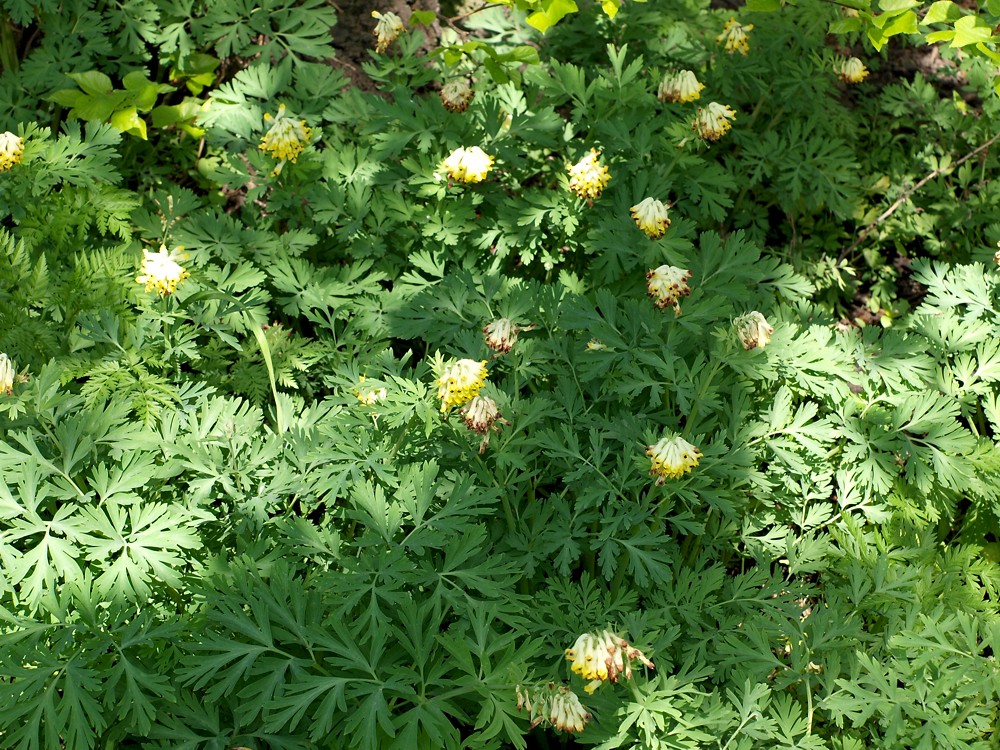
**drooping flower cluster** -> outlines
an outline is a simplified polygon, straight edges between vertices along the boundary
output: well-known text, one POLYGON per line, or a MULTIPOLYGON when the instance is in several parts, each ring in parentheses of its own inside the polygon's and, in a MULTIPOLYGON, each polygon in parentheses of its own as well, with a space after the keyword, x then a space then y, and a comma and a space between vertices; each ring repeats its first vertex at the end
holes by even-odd
POLYGON ((520 332, 535 327, 531 325, 524 329, 507 318, 500 318, 483 327, 483 332, 487 346, 499 353, 508 353, 516 343, 520 332))
POLYGON ((861 60, 855 56, 841 60, 835 64, 835 70, 840 80, 846 83, 858 83, 862 81, 869 75, 869 71, 861 60))
POLYGON ((717 43, 724 44, 726 50, 731 54, 738 51, 745 56, 749 50, 748 37, 748 33, 754 28, 753 24, 747 25, 743 25, 736 21, 735 17, 731 17, 727 22, 722 32, 716 39, 717 43))
POLYGON ((479 361, 468 359, 459 359, 445 365, 436 382, 438 389, 438 397, 441 401, 440 411, 446 414, 451 408, 463 406, 475 398, 485 383, 488 373, 485 360, 479 361))
POLYGON ((647 446, 646 453, 651 459, 650 475, 657 477, 656 484, 660 485, 664 484, 667 478, 679 478, 699 464, 698 460, 702 455, 696 447, 677 435, 668 435, 652 446, 647 446))
POLYGON ((380 53, 384 52, 401 34, 404 30, 403 18, 392 12, 381 13, 377 11, 372 11, 372 17, 378 20, 373 33, 377 40, 376 47, 376 51, 380 53))
POLYGON ((581 703, 578 697, 569 687, 550 682, 545 685, 537 685, 532 687, 516 686, 517 706, 518 711, 526 709, 532 728, 547 723, 558 730, 573 733, 581 733, 592 716, 581 703))
POLYGON ((639 229, 652 239, 657 239, 663 236, 671 223, 666 206, 659 200, 648 196, 638 204, 630 208, 631 215, 639 229))
POLYGON ((730 106, 712 102, 705 107, 699 107, 693 124, 693 128, 701 138, 713 141, 717 140, 727 133, 731 127, 731 120, 735 119, 736 113, 730 106))
POLYGON ((689 295, 691 291, 688 282, 692 275, 691 271, 668 265, 662 265, 646 273, 648 294, 658 309, 664 309, 668 306, 672 306, 676 315, 681 315, 679 299, 689 295))
POLYGON ((179 264, 168 250, 165 245, 161 245, 159 252, 153 253, 144 248, 140 274, 136 278, 137 283, 145 284, 145 291, 155 291, 162 296, 174 293, 179 283, 190 276, 188 271, 179 264))
POLYGON ((769 342, 774 329, 760 312, 754 311, 735 318, 733 324, 739 338, 746 350, 751 350, 758 347, 764 349, 769 342))
POLYGON ((471 101, 474 97, 474 92, 467 78, 461 77, 451 80, 443 85, 440 92, 440 96, 443 106, 447 109, 453 112, 464 112, 468 107, 471 101))
POLYGON ((9 170, 15 165, 20 163, 23 157, 24 145, 23 138, 9 131, 0 134, 0 173, 9 170))
POLYGON ((8 396, 12 395, 15 378, 15 371, 13 363, 6 353, 0 353, 0 392, 8 396))
POLYGON ((477 395, 463 407, 460 413, 466 426, 471 430, 482 436, 479 453, 484 453, 488 447, 491 431, 500 432, 497 423, 507 425, 511 423, 504 419, 494 399, 485 396, 477 395))
POLYGON ((455 149, 444 161, 440 167, 447 173, 450 180, 466 183, 477 183, 484 180, 492 167, 495 158, 485 153, 478 145, 467 148, 462 147, 455 149))
POLYGON ((312 131, 306 124, 304 120, 296 120, 286 115, 284 104, 279 104, 277 115, 264 114, 264 124, 270 126, 267 132, 262 138, 259 146, 260 150, 267 153, 280 161, 271 174, 276 175, 280 173, 286 161, 295 162, 311 139, 312 131))
POLYGON ((387 396, 387 389, 383 387, 375 389, 362 387, 366 379, 363 375, 359 377, 359 388, 355 389, 355 395, 362 404, 371 406, 386 400, 387 396))
POLYGON ((569 168, 570 183, 568 188, 581 198, 591 200, 599 198, 611 178, 609 170, 600 161, 600 152, 592 147, 586 156, 569 168))
POLYGON ((667 73, 660 84, 657 93, 658 99, 662 102, 687 103, 699 99, 705 85, 698 81, 694 73, 688 69, 675 72, 667 73))
POLYGON ((572 647, 565 650, 565 658, 572 662, 571 671, 590 681, 584 688, 587 693, 593 693, 604 681, 616 683, 622 674, 627 681, 632 675, 631 662, 637 660, 650 669, 654 668, 653 663, 639 650, 631 646, 628 641, 608 630, 598 632, 590 632, 580 635, 572 647))

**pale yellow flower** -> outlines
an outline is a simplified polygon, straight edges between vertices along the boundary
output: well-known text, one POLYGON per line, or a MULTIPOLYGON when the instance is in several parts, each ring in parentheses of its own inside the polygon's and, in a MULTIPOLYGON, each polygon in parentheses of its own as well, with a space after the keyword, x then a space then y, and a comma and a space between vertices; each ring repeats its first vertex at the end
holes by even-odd
POLYGON ((841 60, 835 64, 835 71, 840 79, 846 83, 858 83, 862 81, 869 75, 869 71, 861 60, 855 56, 841 60))
POLYGON ((631 646, 628 641, 607 630, 599 632, 591 632, 580 635, 572 647, 565 650, 565 658, 571 662, 571 671, 590 681, 584 688, 586 692, 593 693, 604 681, 616 683, 622 674, 626 680, 632 677, 631 661, 638 660, 650 669, 654 668, 652 662, 640 651, 631 646))
MULTIPOLYGON (((375 389, 360 387, 355 390, 355 395, 362 404, 371 406, 386 400, 387 396, 387 389, 383 387, 375 389)), ((359 386, 363 386, 365 379, 363 375, 359 377, 359 386)))
POLYGON ((478 146, 473 146, 468 148, 461 147, 454 150, 442 163, 442 168, 448 175, 451 180, 467 183, 477 183, 483 181, 489 172, 494 162, 494 158, 486 153, 478 146))
POLYGON ((631 215, 639 229, 652 239, 661 238, 671 224, 666 207, 660 200, 648 196, 638 204, 630 208, 631 215))
POLYGON ((13 363, 6 353, 0 353, 0 392, 8 396, 12 395, 14 380, 15 382, 15 371, 13 363))
POLYGON ((591 716, 577 696, 569 687, 550 682, 546 685, 539 685, 529 688, 519 685, 515 687, 518 711, 526 710, 532 727, 547 723, 558 730, 573 733, 582 732, 591 716))
POLYGON ((296 162, 297 158, 308 144, 312 135, 312 131, 306 124, 304 120, 296 120, 285 115, 285 104, 280 104, 276 116, 264 115, 264 125, 270 124, 269 129, 260 142, 259 149, 271 155, 280 161, 271 174, 278 175, 287 161, 296 162))
POLYGON ((701 92, 704 88, 704 84, 700 83, 693 72, 689 70, 682 70, 678 72, 667 73, 659 86, 657 94, 658 98, 661 102, 687 103, 699 99, 701 92))
POLYGON ((679 299, 690 294, 690 288, 688 282, 692 275, 691 271, 668 265, 662 265, 646 273, 648 294, 660 310, 672 305, 676 316, 681 313, 679 299))
POLYGON ((600 161, 600 152, 592 148, 584 158, 569 168, 570 183, 569 188, 581 198, 592 200, 599 198, 611 178, 609 171, 600 161))
POLYGON ((453 407, 462 406, 476 397, 485 383, 488 373, 485 360, 479 361, 468 359, 461 359, 445 365, 436 383, 438 387, 438 396, 441 400, 441 412, 446 413, 453 407))
POLYGON ((0 172, 6 171, 12 168, 15 164, 19 164, 23 158, 24 144, 23 139, 14 133, 8 131, 0 134, 0 172))
POLYGON ((699 464, 698 460, 702 455, 696 447, 677 435, 671 435, 663 438, 654 445, 647 446, 646 453, 651 459, 650 474, 657 477, 656 484, 664 484, 666 478, 679 478, 699 464))
POLYGON ((707 140, 717 140, 727 133, 731 127, 731 120, 735 119, 736 113, 731 107, 714 102, 710 102, 705 108, 698 107, 696 118, 692 126, 699 136, 707 140))
POLYGON ((487 346, 500 353, 509 353, 517 341, 519 334, 523 329, 507 318, 500 318, 485 326, 483 330, 487 346))
POLYGON ((754 28, 753 24, 747 25, 742 25, 736 21, 735 17, 731 17, 727 22, 722 33, 717 38, 717 43, 723 43, 727 51, 731 54, 738 51, 745 56, 749 50, 748 39, 748 32, 754 28))
POLYGON ((380 53, 384 52, 400 35, 404 30, 404 24, 402 18, 393 12, 387 12, 383 14, 377 11, 372 11, 371 16, 378 20, 373 33, 377 37, 376 51, 380 53))
POLYGON ((739 338, 747 351, 758 347, 764 349, 769 342, 774 329, 760 312, 754 311, 735 318, 733 324, 739 338))
POLYGON ((480 395, 477 395, 462 408, 461 413, 467 427, 482 436, 479 453, 484 453, 489 445, 491 431, 500 432, 497 423, 507 425, 511 424, 501 414, 495 401, 491 398, 480 395))
POLYGON ((465 112, 474 96, 474 92, 467 78, 461 77, 451 80, 443 85, 440 92, 440 97, 444 107, 453 112, 465 112))
POLYGON ((155 291, 162 296, 176 292, 177 287, 180 282, 189 277, 189 273, 177 262, 167 250, 166 246, 161 245, 159 251, 154 253, 144 249, 140 275, 136 277, 136 281, 145 285, 146 291, 155 291))

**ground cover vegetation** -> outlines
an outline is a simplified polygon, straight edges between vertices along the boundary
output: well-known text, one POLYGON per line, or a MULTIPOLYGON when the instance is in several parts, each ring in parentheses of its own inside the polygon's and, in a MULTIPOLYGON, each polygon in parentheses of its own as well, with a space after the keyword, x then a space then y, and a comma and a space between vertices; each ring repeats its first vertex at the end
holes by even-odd
POLYGON ((323 0, 228 2, 181 0, 3 0, 0 22, 0 743, 3 748, 623 748, 998 748, 1000 539, 998 189, 995 6, 897 0, 710 7, 704 0, 634 3, 553 0, 365 9, 363 22, 323 0), (332 43, 331 29, 349 20, 366 28, 365 54, 353 61, 332 43))

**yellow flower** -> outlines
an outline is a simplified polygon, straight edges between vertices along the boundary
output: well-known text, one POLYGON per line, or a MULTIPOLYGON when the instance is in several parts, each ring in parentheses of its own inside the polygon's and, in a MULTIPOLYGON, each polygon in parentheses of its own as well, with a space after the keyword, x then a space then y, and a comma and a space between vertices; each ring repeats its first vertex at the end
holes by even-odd
POLYGON ((671 223, 666 206, 659 200, 648 196, 638 204, 630 208, 630 212, 638 228, 650 238, 655 239, 662 237, 671 223))
POLYGON ((693 467, 698 465, 701 454, 697 448, 677 435, 671 435, 663 438, 654 445, 646 447, 646 455, 652 459, 651 464, 650 474, 658 477, 656 483, 660 485, 664 484, 666 478, 679 478, 690 471, 693 467))
POLYGON ((372 17, 378 20, 373 33, 377 37, 376 51, 380 53, 384 52, 400 35, 404 30, 404 25, 401 17, 391 11, 384 14, 372 10, 372 17))
MULTIPOLYGON (((384 387, 376 389, 364 388, 355 389, 355 393, 358 399, 362 404, 371 406, 386 400, 387 396, 387 389, 384 387)), ((365 381, 365 375, 359 376, 359 385, 363 385, 365 381)))
POLYGON ((585 687, 585 691, 592 694, 602 682, 616 683, 620 675, 624 675, 626 680, 632 676, 631 661, 638 660, 651 669, 655 667, 643 653, 630 645, 628 641, 607 630, 600 632, 591 632, 580 635, 572 647, 565 650, 565 658, 572 662, 571 671, 590 681, 585 687))
POLYGON ((869 75, 869 71, 861 60, 855 56, 842 60, 835 64, 835 71, 840 79, 846 83, 858 83, 862 81, 869 75))
POLYGON ((735 319, 733 323, 738 336, 747 351, 759 347, 764 349, 769 342, 774 329, 760 312, 753 311, 735 319))
POLYGON ((569 188, 581 198, 592 200, 599 198, 611 177, 607 167, 600 163, 600 152, 593 148, 586 156, 569 169, 570 180, 569 188))
POLYGON ((161 245, 160 249, 156 254, 144 249, 140 275, 136 277, 136 281, 145 285, 146 291, 154 291, 164 296, 175 292, 179 283, 189 277, 189 273, 173 259, 165 246, 161 245))
POLYGON ((539 685, 529 688, 517 685, 515 691, 517 698, 517 710, 526 709, 533 728, 546 722, 558 730, 573 733, 581 733, 592 716, 581 703, 577 695, 568 687, 551 682, 546 685, 539 685))
MULTIPOLYGON (((999 266, 1000 266, 1000 250, 999 250, 997 251, 996 251, 993 257, 995 263, 999 266)), ((1000 241, 996 244, 1000 247, 1000 241)))
POLYGON ((465 112, 474 96, 474 92, 467 78, 461 77, 450 81, 443 85, 440 92, 440 97, 444 107, 453 112, 465 112))
POLYGON ((691 290, 687 282, 691 277, 691 271, 668 265, 662 265, 646 273, 648 294, 659 309, 664 309, 668 306, 672 306, 676 315, 681 313, 679 298, 689 295, 691 290))
POLYGON ((699 136, 707 140, 717 140, 727 133, 731 127, 731 120, 735 119, 736 112, 729 106, 711 102, 704 108, 698 107, 696 118, 692 126, 699 136))
POLYGON ((717 43, 724 43, 726 50, 731 54, 736 51, 738 51, 745 56, 749 50, 748 39, 748 32, 755 28, 752 24, 744 26, 737 22, 734 16, 727 21, 722 33, 717 38, 717 43))
POLYGON ((0 353, 0 392, 8 396, 12 395, 15 374, 14 365, 6 353, 0 353))
POLYGON ((311 139, 312 131, 306 124, 304 120, 295 120, 285 115, 285 105, 280 103, 277 114, 274 118, 269 114, 264 115, 264 125, 270 124, 270 128, 260 141, 259 149, 270 154, 280 161, 271 174, 276 175, 280 173, 286 161, 295 162, 311 139))
POLYGON ((20 163, 23 157, 24 145, 23 139, 14 133, 8 131, 0 134, 0 172, 6 171, 10 169, 16 164, 20 163))
POLYGON ((468 359, 460 359, 446 365, 436 383, 438 387, 438 396, 441 400, 441 412, 446 413, 453 407, 462 406, 476 397, 484 384, 488 373, 485 360, 479 361, 468 359))
POLYGON ((666 74, 658 89, 657 95, 660 102, 668 102, 687 103, 700 98, 700 93, 704 88, 704 84, 700 83, 693 72, 689 70, 680 71, 666 74))
POLYGON ((486 153, 478 146, 467 148, 460 147, 454 150, 442 163, 442 167, 447 173, 451 180, 467 183, 477 183, 483 181, 489 172, 494 162, 494 158, 486 153))

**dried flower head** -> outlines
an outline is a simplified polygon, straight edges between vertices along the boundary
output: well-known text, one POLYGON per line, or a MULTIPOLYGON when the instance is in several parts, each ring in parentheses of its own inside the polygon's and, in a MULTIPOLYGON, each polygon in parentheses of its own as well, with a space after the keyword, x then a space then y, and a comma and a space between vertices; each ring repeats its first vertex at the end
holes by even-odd
POLYGON ((495 401, 488 397, 477 395, 467 404, 461 410, 462 417, 467 427, 482 436, 479 453, 484 453, 488 447, 491 431, 500 432, 497 423, 509 426, 510 422, 504 419, 495 401))
POLYGON ((442 163, 442 168, 448 175, 449 179, 460 182, 469 183, 477 183, 483 181, 489 172, 494 162, 494 158, 486 153, 478 146, 474 146, 467 148, 461 147, 454 150, 442 163))
POLYGON ((611 178, 609 171, 600 161, 600 152, 593 148, 581 160, 569 168, 570 181, 569 188, 581 198, 592 200, 599 198, 611 178))
POLYGON ((523 328, 517 325, 511 320, 507 318, 500 318, 487 325, 483 328, 486 343, 488 347, 500 353, 508 353, 516 343, 520 332, 534 327, 533 325, 523 328))
POLYGON ((402 18, 396 14, 392 12, 381 13, 377 11, 372 11, 371 16, 378 20, 373 33, 377 40, 376 51, 380 53, 385 52, 388 47, 401 35, 404 30, 404 24, 402 18))
POLYGON ((365 375, 359 376, 359 388, 355 390, 355 395, 361 403, 370 406, 385 401, 387 397, 387 389, 383 387, 375 389, 362 387, 365 381, 365 375))
POLYGON ((692 126, 701 138, 714 141, 719 139, 731 129, 731 120, 735 119, 736 113, 730 106, 712 102, 705 107, 698 108, 695 120, 692 126))
POLYGON ((631 215, 639 229, 652 239, 656 239, 662 237, 671 223, 666 206, 659 200, 648 196, 638 204, 630 208, 631 215))
POLYGON ((15 164, 19 164, 22 160, 24 148, 24 143, 22 138, 9 131, 0 134, 0 172, 10 170, 15 164))
POLYGON ((572 733, 581 733, 592 716, 581 703, 577 695, 568 687, 551 682, 546 685, 537 685, 532 687, 516 686, 517 706, 518 711, 526 710, 532 727, 547 723, 557 730, 572 733))
POLYGON ((285 115, 285 104, 280 104, 276 115, 264 114, 264 124, 269 126, 267 133, 263 136, 259 145, 260 150, 267 153, 280 161, 271 174, 276 175, 280 173, 286 161, 295 162, 311 139, 312 131, 306 124, 304 120, 296 120, 285 115))
POLYGON ((135 278, 137 282, 145 285, 145 291, 155 291, 162 296, 174 293, 179 283, 189 277, 189 273, 176 261, 165 245, 161 245, 159 251, 154 253, 144 249, 140 275, 135 278))
POLYGON ((464 112, 468 107, 471 101, 474 97, 474 92, 468 79, 464 77, 460 77, 452 80, 443 85, 440 92, 440 97, 444 107, 453 112, 464 112))
POLYGON ((754 311, 735 318, 733 324, 739 338, 746 350, 751 350, 758 347, 764 349, 769 342, 774 329, 760 312, 754 311))
POLYGON ((735 17, 731 17, 727 22, 722 32, 717 38, 717 42, 724 45, 726 50, 731 54, 738 51, 745 56, 749 50, 748 39, 748 34, 754 27, 752 24, 744 26, 736 21, 735 17))
POLYGON ((640 651, 630 645, 628 641, 607 630, 599 632, 590 632, 580 635, 572 647, 565 650, 565 658, 572 662, 571 671, 590 681, 584 689, 588 693, 593 693, 604 681, 616 683, 622 674, 627 681, 632 675, 631 662, 636 659, 650 669, 654 668, 653 663, 640 651))
POLYGON ((648 294, 658 309, 664 309, 668 306, 672 306, 676 315, 680 315, 681 311, 679 299, 690 294, 690 288, 688 282, 692 275, 691 271, 668 265, 661 265, 655 269, 648 271, 646 275, 648 294))
POLYGON ((6 353, 0 353, 0 392, 8 396, 12 395, 14 380, 15 382, 15 372, 14 365, 6 353))
POLYGON ((701 92, 704 88, 704 84, 700 83, 693 72, 689 70, 667 73, 660 84, 657 94, 658 98, 661 102, 686 103, 699 99, 701 92))
POLYGON ((485 360, 479 361, 468 359, 461 359, 445 365, 436 383, 438 387, 438 396, 441 400, 441 412, 446 413, 453 407, 463 406, 475 398, 484 384, 488 375, 485 360))
POLYGON ((861 60, 856 57, 850 57, 839 61, 835 64, 834 69, 841 81, 852 84, 861 82, 869 75, 869 71, 861 60))
POLYGON ((670 435, 663 438, 654 445, 647 446, 646 453, 651 459, 650 474, 657 477, 656 484, 660 485, 664 484, 666 478, 679 478, 690 471, 693 467, 698 465, 701 454, 697 448, 679 436, 675 435, 670 435))

